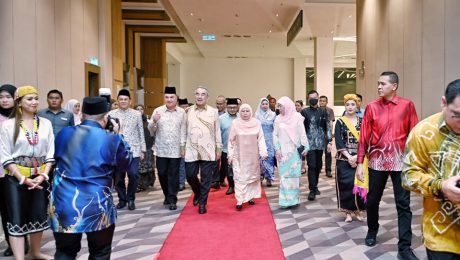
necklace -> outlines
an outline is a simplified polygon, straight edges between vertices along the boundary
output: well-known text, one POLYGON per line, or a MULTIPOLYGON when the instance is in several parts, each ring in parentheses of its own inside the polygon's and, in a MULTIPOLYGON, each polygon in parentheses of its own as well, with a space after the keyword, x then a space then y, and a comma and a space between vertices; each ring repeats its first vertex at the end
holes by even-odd
POLYGON ((38 134, 38 123, 37 118, 38 117, 34 116, 33 123, 33 132, 28 131, 23 120, 21 120, 20 125, 22 129, 23 130, 28 142, 30 145, 34 145, 38 144, 38 139, 39 141, 38 134))

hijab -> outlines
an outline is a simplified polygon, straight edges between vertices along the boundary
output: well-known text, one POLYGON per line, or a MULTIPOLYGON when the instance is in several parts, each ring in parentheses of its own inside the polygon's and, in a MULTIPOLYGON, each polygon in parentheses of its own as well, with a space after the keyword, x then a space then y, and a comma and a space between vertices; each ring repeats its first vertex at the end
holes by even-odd
POLYGON ((274 113, 270 108, 267 108, 267 111, 263 111, 261 107, 262 103, 262 102, 266 101, 268 102, 270 101, 266 98, 261 98, 258 107, 255 114, 255 118, 256 118, 263 124, 272 124, 275 119, 276 115, 275 111, 274 113))
MULTIPOLYGON (((16 89, 16 87, 12 85, 7 84, 0 86, 0 92, 5 91, 9 93, 14 100, 16 89)), ((14 107, 14 104, 13 107, 9 108, 4 108, 0 107, 0 114, 6 117, 9 117, 14 107)))
POLYGON ((298 134, 299 121, 302 122, 303 118, 300 113, 297 112, 295 108, 295 103, 289 98, 284 96, 276 102, 280 104, 284 107, 284 116, 280 113, 276 118, 275 123, 283 124, 285 129, 286 129, 287 133, 290 138, 296 145, 300 143, 300 137, 298 134))
POLYGON ((73 113, 74 118, 74 122, 76 126, 77 125, 81 123, 81 115, 79 114, 75 114, 74 112, 74 108, 76 104, 81 103, 78 100, 74 99, 70 99, 66 104, 64 108, 65 109, 73 113))
POLYGON ((243 104, 240 106, 239 113, 240 114, 239 118, 235 119, 232 124, 235 124, 235 127, 242 129, 248 130, 249 131, 259 127, 260 123, 259 122, 256 118, 253 117, 253 111, 249 104, 243 104), (244 109, 249 109, 250 113, 250 118, 246 120, 243 119, 241 115, 241 111, 244 109))

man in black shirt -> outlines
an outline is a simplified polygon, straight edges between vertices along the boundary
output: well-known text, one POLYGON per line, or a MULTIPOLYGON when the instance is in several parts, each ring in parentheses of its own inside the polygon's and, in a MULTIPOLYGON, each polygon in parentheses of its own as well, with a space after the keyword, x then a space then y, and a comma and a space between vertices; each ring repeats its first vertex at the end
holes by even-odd
POLYGON ((322 167, 322 159, 323 149, 326 148, 329 152, 332 146, 331 142, 332 138, 331 130, 329 122, 329 116, 326 110, 318 107, 318 99, 319 95, 317 91, 313 90, 308 93, 309 107, 305 108, 301 111, 301 115, 305 118, 304 123, 305 129, 310 147, 307 156, 308 174, 309 188, 310 192, 308 196, 309 201, 315 200, 316 195, 321 195, 317 187, 319 177, 322 167), (325 143, 327 141, 327 146, 325 143))

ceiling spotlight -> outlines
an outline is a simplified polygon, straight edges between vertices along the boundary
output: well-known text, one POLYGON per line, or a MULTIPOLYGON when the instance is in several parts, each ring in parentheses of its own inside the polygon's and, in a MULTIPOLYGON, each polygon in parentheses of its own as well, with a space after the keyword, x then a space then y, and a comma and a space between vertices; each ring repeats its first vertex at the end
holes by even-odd
POLYGON ((352 15, 349 15, 348 18, 352 18, 352 15))
POLYGON ((278 17, 279 17, 279 14, 277 12, 275 16, 278 17))
POLYGON ((333 34, 334 34, 334 33, 333 29, 330 33, 333 34))
POLYGON ((269 30, 269 33, 272 33, 272 30, 269 30))
POLYGON ((203 31, 199 30, 197 31, 200 33, 203 31))
POLYGON ((192 12, 191 11, 190 16, 194 16, 194 13, 192 12))

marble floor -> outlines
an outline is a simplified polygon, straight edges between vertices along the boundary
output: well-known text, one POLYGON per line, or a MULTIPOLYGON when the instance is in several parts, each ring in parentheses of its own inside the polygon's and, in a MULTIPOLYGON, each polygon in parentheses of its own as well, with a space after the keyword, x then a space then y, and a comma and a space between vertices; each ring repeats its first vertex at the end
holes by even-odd
MULTIPOLYGON (((302 175, 302 201, 300 207, 292 210, 280 209, 278 205, 278 182, 272 187, 264 187, 271 207, 286 259, 396 259, 397 249, 397 228, 396 213, 391 186, 391 180, 387 185, 381 205, 380 216, 380 231, 378 237, 378 244, 371 248, 364 245, 364 239, 367 229, 365 222, 354 221, 350 223, 345 223, 343 215, 337 211, 335 179, 326 177, 322 172, 319 185, 321 193, 314 202, 307 201, 307 180, 306 175, 302 175)), ((190 187, 179 193, 178 210, 172 212, 163 205, 163 196, 157 180, 154 188, 137 194, 136 204, 137 209, 133 211, 125 210, 120 210, 113 241, 112 259, 153 259, 160 249, 191 193, 190 187)), ((422 213, 421 199, 413 194, 411 205, 413 212, 412 228, 414 233, 412 247, 416 255, 422 259, 426 257, 425 249, 421 243, 420 217, 422 213)), ((44 233, 43 243, 43 253, 54 254, 54 242, 52 234, 49 230, 44 233)), ((82 249, 77 259, 88 259, 86 240, 82 240, 82 249)), ((2 253, 5 247, 5 242, 1 240, 0 249, 2 253)), ((14 259, 10 258, 0 257, 4 259, 14 259)))

